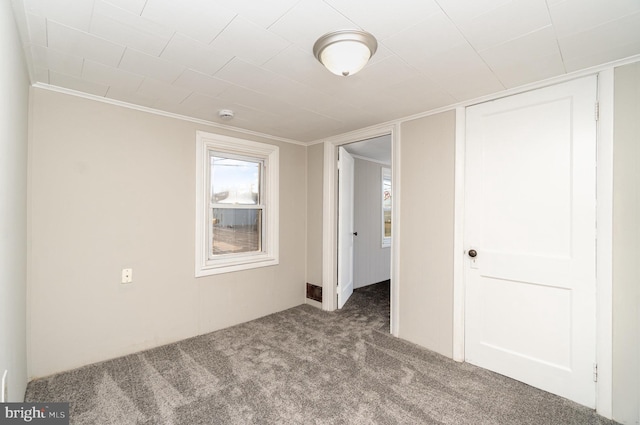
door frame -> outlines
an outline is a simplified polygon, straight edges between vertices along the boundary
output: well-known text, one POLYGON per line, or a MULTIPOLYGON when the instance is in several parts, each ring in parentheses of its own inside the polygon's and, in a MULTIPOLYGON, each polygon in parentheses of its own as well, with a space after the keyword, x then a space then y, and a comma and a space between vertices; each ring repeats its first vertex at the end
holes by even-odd
POLYGON ((391 313, 390 317, 391 327, 391 334, 398 337, 399 321, 399 266, 399 231, 400 227, 399 212, 401 187, 400 176, 400 125, 396 123, 377 126, 339 136, 324 141, 323 186, 323 253, 322 268, 323 294, 322 309, 328 311, 334 311, 337 307, 337 228, 338 221, 337 214, 337 148, 342 145, 390 134, 392 143, 392 179, 393 183, 392 220, 391 267, 391 286, 390 295, 391 313))
MULTIPOLYGON (((594 74, 598 76, 597 98, 599 105, 599 116, 597 124, 597 169, 596 180, 597 190, 596 213, 597 220, 596 277, 596 355, 598 367, 598 380, 596 384, 596 412, 607 418, 612 418, 612 291, 613 187, 613 119, 614 69, 610 68, 594 74)), ((466 117, 466 107, 471 105, 456 107, 455 170, 454 262, 454 298, 453 359, 462 363, 465 359, 464 330, 465 304, 464 230, 464 200, 466 117)))

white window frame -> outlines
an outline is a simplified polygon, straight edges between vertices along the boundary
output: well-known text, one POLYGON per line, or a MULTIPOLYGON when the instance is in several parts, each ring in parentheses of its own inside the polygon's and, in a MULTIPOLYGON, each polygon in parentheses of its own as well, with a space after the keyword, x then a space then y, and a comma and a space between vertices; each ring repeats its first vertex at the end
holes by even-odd
MULTIPOLYGON (((387 248, 391 246, 391 236, 385 236, 385 221, 384 190, 384 183, 387 179, 391 184, 391 189, 392 205, 393 203, 393 192, 392 173, 390 168, 383 167, 381 170, 381 219, 382 223, 381 228, 381 248, 387 248)), ((392 218, 393 221, 393 215, 392 218)))
POLYGON ((279 264, 279 150, 278 146, 200 131, 196 131, 196 223, 195 276, 199 277, 276 265, 279 264), (210 216, 211 198, 210 179, 210 152, 220 155, 258 160, 264 163, 261 194, 264 203, 262 226, 262 250, 258 252, 231 254, 210 257, 209 253, 210 245, 209 240, 212 230, 210 216))

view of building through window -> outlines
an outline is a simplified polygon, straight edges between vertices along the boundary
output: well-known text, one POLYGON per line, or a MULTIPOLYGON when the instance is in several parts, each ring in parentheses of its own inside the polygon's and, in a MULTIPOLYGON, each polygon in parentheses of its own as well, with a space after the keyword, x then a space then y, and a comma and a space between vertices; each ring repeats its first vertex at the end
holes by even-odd
POLYGON ((261 180, 263 163, 259 161, 224 157, 213 153, 210 158, 211 209, 212 231, 211 256, 238 253, 262 251, 262 223, 263 207, 261 203, 261 180))

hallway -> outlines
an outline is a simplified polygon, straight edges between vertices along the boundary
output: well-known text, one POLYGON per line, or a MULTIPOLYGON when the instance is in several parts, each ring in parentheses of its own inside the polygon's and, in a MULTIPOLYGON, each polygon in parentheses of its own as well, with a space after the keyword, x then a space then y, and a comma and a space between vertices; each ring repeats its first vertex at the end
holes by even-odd
POLYGON ((359 288, 354 290, 353 294, 342 309, 338 311, 338 313, 354 321, 366 324, 375 329, 386 333, 390 333, 390 280, 389 280, 359 288))

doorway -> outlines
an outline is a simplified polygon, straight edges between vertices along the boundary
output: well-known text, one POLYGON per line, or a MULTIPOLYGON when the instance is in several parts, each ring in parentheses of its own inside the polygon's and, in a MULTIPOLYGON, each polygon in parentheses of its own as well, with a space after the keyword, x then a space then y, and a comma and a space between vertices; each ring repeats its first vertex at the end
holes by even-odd
POLYGON ((338 148, 338 293, 338 309, 342 308, 353 291, 356 291, 355 299, 352 303, 362 310, 367 312, 378 327, 381 320, 386 321, 386 329, 389 330, 391 263, 392 192, 391 134, 377 137, 343 145, 338 148), (380 316, 387 315, 383 319, 375 315, 376 309, 380 311, 380 316))
MULTIPOLYGON (((365 130, 336 139, 324 142, 323 217, 323 276, 323 292, 327 295, 323 297, 323 309, 330 311, 337 310, 338 276, 338 183, 338 148, 356 142, 360 142, 384 136, 390 137, 391 142, 391 173, 395 191, 392 206, 391 217, 398 217, 396 210, 398 208, 399 182, 397 174, 398 170, 393 164, 398 158, 399 147, 393 139, 398 132, 398 125, 394 124, 365 130)), ((395 241, 397 237, 396 228, 399 224, 399 220, 391 220, 391 245, 388 249, 390 257, 390 278, 390 323, 391 333, 396 336, 398 331, 397 284, 398 245, 395 241)), ((381 176, 378 177, 380 192, 382 192, 382 183, 381 176)), ((379 232, 382 232, 382 217, 381 215, 379 232)))

